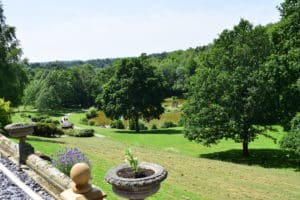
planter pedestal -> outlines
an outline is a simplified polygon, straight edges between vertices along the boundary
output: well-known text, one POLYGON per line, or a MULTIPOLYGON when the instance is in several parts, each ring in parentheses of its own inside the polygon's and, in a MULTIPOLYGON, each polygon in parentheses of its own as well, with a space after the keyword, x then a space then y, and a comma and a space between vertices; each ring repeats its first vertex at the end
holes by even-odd
POLYGON ((112 185, 112 189, 114 193, 121 197, 126 198, 130 200, 142 200, 152 195, 157 192, 160 188, 160 183, 166 178, 168 173, 162 166, 152 163, 141 162, 139 165, 140 168, 147 169, 154 171, 154 174, 143 178, 124 178, 119 176, 117 173, 124 169, 130 168, 131 167, 127 164, 120 165, 110 169, 106 175, 106 181, 112 185))
POLYGON ((20 168, 21 164, 25 164, 28 156, 34 153, 34 148, 28 143, 26 143, 26 136, 33 133, 35 125, 36 124, 28 124, 16 123, 14 124, 10 124, 6 126, 5 125, 5 130, 7 130, 8 131, 10 136, 14 137, 19 139, 19 162, 19 166, 20 168))

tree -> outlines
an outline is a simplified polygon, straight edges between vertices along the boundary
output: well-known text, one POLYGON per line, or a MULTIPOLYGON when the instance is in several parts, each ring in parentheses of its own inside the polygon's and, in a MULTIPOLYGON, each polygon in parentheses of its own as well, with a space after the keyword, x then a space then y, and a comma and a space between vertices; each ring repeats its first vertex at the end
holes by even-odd
POLYGON ((101 91, 101 84, 98 84, 96 77, 96 73, 94 67, 88 64, 78 66, 71 68, 72 72, 73 80, 73 86, 76 93, 77 104, 81 105, 83 107, 87 108, 93 105, 94 105, 96 97, 101 91))
POLYGON ((232 139, 236 142, 242 142, 243 146, 243 155, 248 157, 249 153, 248 147, 249 143, 255 139, 257 135, 263 133, 262 127, 256 125, 262 125, 267 126, 274 122, 272 110, 275 106, 273 86, 274 83, 270 80, 265 71, 264 63, 267 57, 270 53, 270 43, 269 38, 264 27, 259 26, 254 27, 247 21, 242 19, 238 25, 234 26, 233 30, 224 30, 209 49, 203 54, 200 66, 197 71, 196 75, 191 78, 188 88, 187 101, 183 111, 183 118, 185 129, 185 135, 188 139, 203 143, 205 145, 215 144, 223 138, 232 139))
POLYGON ((141 117, 146 120, 157 118, 162 114, 164 110, 161 104, 164 98, 164 87, 160 76, 155 73, 153 67, 149 66, 144 55, 139 58, 123 59, 117 62, 116 67, 116 71, 114 75, 106 86, 104 86, 103 93, 100 99, 100 106, 107 116, 113 119, 118 119, 123 116, 125 119, 134 120, 136 125, 136 132, 139 132, 139 127, 138 122, 141 117))
POLYGON ((274 79, 276 84, 275 86, 277 97, 277 103, 276 114, 280 123, 287 129, 289 121, 294 117, 296 113, 300 111, 300 22, 300 0, 286 0, 280 5, 279 9, 281 14, 281 20, 272 27, 271 35, 273 54, 270 56, 266 65, 270 74, 270 78, 274 79))
POLYGON ((26 75, 22 67, 22 63, 20 62, 21 50, 19 47, 19 43, 15 35, 15 28, 6 24, 2 6, 0 1, 0 75, 1 73, 0 80, 0 96, 7 100, 11 101, 12 105, 16 105, 20 103, 24 88, 27 81, 26 75))

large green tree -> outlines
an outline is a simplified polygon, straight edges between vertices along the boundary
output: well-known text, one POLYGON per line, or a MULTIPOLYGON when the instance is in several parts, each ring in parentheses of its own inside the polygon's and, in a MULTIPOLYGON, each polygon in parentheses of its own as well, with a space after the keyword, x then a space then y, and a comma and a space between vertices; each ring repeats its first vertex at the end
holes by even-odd
POLYGON ((279 9, 281 14, 281 18, 279 22, 273 26, 271 34, 273 54, 270 56, 266 65, 269 71, 271 77, 276 83, 275 87, 277 95, 277 101, 276 114, 280 123, 286 128, 290 120, 294 117, 296 113, 300 111, 300 0, 286 0, 280 5, 279 9))
POLYGON ((15 34, 15 28, 6 24, 2 6, 1 1, 0 2, 0 76, 0 97, 5 99, 11 101, 12 105, 16 105, 20 103, 23 92, 27 79, 26 75, 22 67, 22 62, 20 61, 21 51, 18 41, 15 34))
POLYGON ((139 132, 138 120, 141 118, 148 120, 155 118, 159 118, 160 114, 162 114, 164 110, 161 104, 164 98, 164 86, 160 76, 155 73, 153 67, 149 66, 144 55, 139 58, 122 59, 116 63, 116 70, 114 75, 106 86, 104 87, 102 96, 99 98, 102 110, 104 111, 107 116, 113 119, 118 119, 121 117, 135 121, 136 132, 139 132))
POLYGON ((196 75, 191 78, 188 88, 187 101, 183 113, 183 118, 185 129, 185 135, 188 139, 200 142, 206 145, 214 144, 224 138, 228 139, 232 139, 237 142, 241 142, 243 147, 243 155, 249 156, 248 144, 256 138, 257 134, 264 133, 261 126, 256 125, 268 125, 274 122, 272 111, 275 106, 273 86, 274 82, 268 78, 264 65, 268 55, 269 57, 271 47, 268 35, 265 28, 260 26, 255 27, 247 21, 242 19, 238 25, 234 26, 233 30, 224 30, 209 49, 203 54, 199 68, 196 75))

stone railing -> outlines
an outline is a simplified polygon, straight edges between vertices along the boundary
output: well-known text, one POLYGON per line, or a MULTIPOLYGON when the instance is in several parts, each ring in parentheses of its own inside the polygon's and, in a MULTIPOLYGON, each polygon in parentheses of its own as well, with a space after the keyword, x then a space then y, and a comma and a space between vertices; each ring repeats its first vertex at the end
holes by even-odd
MULTIPOLYGON (((69 177, 64 174, 54 167, 48 162, 42 159, 34 154, 32 154, 27 157, 26 164, 30 169, 24 170, 26 172, 37 182, 43 186, 48 192, 56 198, 59 199, 59 194, 63 191, 71 187, 72 181, 69 177)), ((1 154, 9 158, 16 163, 18 159, 18 145, 4 136, 4 135, 0 134, 0 154, 1 154)))

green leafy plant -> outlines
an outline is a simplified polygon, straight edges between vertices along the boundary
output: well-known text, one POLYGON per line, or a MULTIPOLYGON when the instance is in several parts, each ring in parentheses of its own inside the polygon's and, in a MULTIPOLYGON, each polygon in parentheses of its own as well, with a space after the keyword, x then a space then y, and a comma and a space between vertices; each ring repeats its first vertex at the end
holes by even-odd
POLYGON ((136 174, 139 170, 138 162, 138 158, 133 156, 132 151, 129 149, 127 149, 125 153, 125 162, 127 162, 131 167, 132 171, 136 174))

